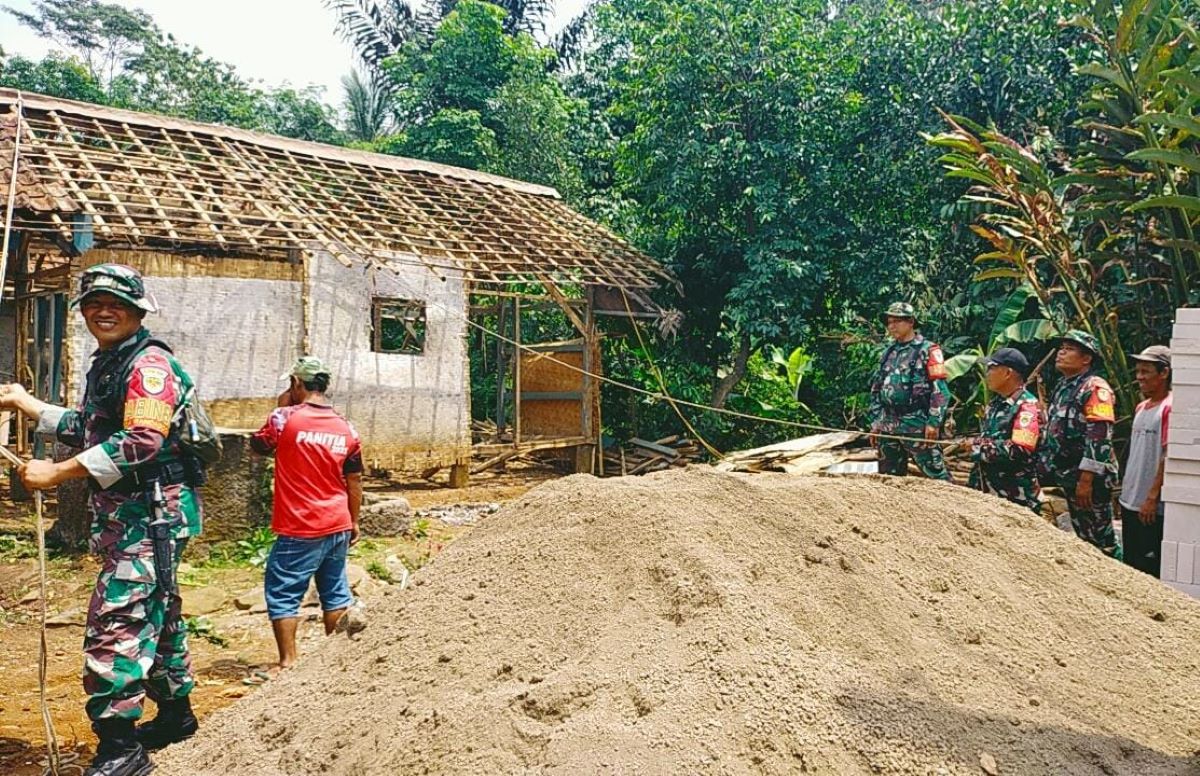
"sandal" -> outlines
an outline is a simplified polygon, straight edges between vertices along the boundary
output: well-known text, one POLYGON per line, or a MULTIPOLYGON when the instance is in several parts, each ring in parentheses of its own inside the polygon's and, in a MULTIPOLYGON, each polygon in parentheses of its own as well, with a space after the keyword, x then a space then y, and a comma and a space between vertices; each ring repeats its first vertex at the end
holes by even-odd
POLYGON ((261 686, 274 678, 274 675, 266 670, 254 670, 250 674, 241 680, 243 684, 249 686, 261 686))

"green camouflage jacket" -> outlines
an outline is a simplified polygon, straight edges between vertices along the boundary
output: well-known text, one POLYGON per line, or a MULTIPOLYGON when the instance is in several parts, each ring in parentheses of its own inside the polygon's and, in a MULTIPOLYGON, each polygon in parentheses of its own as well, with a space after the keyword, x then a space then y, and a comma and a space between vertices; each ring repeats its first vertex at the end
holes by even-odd
MULTIPOLYGON (((77 457, 91 475, 92 549, 98 551, 116 543, 127 546, 145 539, 150 511, 142 492, 124 492, 121 478, 147 464, 168 465, 181 463, 178 427, 171 422, 182 403, 190 378, 171 354, 153 345, 144 349, 132 363, 127 374, 117 374, 132 348, 151 335, 145 328, 115 349, 94 351, 82 403, 75 409, 53 407, 41 413, 38 429, 66 445, 84 449, 77 457)), ((200 534, 203 507, 195 488, 187 484, 177 483, 163 487, 169 513, 178 519, 175 534, 178 539, 200 534)))
POLYGON ((1116 487, 1118 480, 1118 464, 1112 445, 1112 432, 1115 419, 1114 393, 1108 383, 1096 373, 1088 371, 1060 381, 1046 410, 1047 419, 1041 439, 1038 461, 1039 471, 1044 484, 1074 482, 1080 471, 1089 471, 1101 476, 1109 488, 1116 487))
POLYGON ((917 432, 923 427, 941 428, 948 408, 950 393, 946 383, 946 371, 941 348, 918 334, 907 343, 894 342, 885 351, 871 387, 870 418, 873 430, 884 432, 901 430, 917 432))

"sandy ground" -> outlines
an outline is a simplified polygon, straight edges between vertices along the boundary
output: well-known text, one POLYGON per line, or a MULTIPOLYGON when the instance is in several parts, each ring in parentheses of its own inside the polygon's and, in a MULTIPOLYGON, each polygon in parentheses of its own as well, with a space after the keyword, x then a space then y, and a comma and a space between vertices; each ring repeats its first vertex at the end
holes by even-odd
POLYGON ((374 605, 372 625, 356 640, 322 640, 297 668, 207 720, 199 737, 159 755, 160 772, 190 776, 339 774, 979 774, 1175 776, 1200 773, 1196 750, 1200 735, 1200 605, 1006 502, 945 484, 877 477, 737 476, 700 468, 606 481, 579 475, 544 484, 481 523, 415 575, 412 587, 386 589, 374 605))

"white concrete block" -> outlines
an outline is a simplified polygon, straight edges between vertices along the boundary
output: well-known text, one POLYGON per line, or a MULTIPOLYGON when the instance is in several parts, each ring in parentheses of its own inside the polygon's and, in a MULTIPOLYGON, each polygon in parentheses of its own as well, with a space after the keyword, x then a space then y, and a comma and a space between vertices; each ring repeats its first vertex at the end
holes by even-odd
POLYGON ((1172 371, 1172 383, 1173 387, 1177 385, 1182 386, 1196 386, 1200 385, 1200 368, 1174 368, 1172 371))
POLYGON ((1165 465, 1165 470, 1168 477, 1172 475, 1186 475, 1200 478, 1200 461, 1190 461, 1179 459, 1168 459, 1165 465))
POLYGON ((1192 413, 1200 411, 1200 386, 1194 386, 1188 385, 1176 384, 1172 386, 1173 400, 1172 417, 1176 413, 1192 413))
POLYGON ((1200 506, 1200 487, 1190 487, 1194 483, 1178 484, 1168 484, 1164 483, 1163 492, 1163 500, 1170 503, 1193 505, 1200 506))
POLYGON ((1173 407, 1169 419, 1169 434, 1173 434, 1176 429, 1200 429, 1200 412, 1200 408, 1187 408, 1188 411, 1181 411, 1173 407))
POLYGON ((1192 543, 1179 542, 1177 549, 1177 556, 1175 576, 1175 581, 1187 584, 1191 584, 1197 582, 1194 576, 1195 566, 1195 553, 1196 545, 1192 543))
POLYGON ((1177 352, 1172 349, 1172 368, 1175 370, 1191 370, 1200 369, 1200 351, 1185 351, 1177 352))
POLYGON ((1187 542, 1200 544, 1200 510, 1194 505, 1186 505, 1171 503, 1165 503, 1164 538, 1179 542, 1187 542), (1190 509, 1193 514, 1188 514, 1190 509))
POLYGON ((1166 582, 1169 586, 1184 593, 1196 598, 1200 598, 1200 584, 1186 584, 1175 582, 1166 582))
POLYGON ((1194 324, 1200 324, 1200 308, 1176 308, 1175 323, 1194 324))
POLYGON ((1172 341, 1177 340, 1195 340, 1200 339, 1200 323, 1176 323, 1173 328, 1172 333, 1172 341))
POLYGON ((1164 539, 1161 545, 1160 579, 1164 581, 1175 581, 1177 572, 1178 546, 1178 541, 1164 539))
POLYGON ((1170 341, 1169 346, 1171 348, 1173 360, 1177 355, 1195 355, 1200 354, 1200 340, 1190 339, 1175 339, 1170 341))
POLYGON ((1189 445, 1197 445, 1200 441, 1200 429, 1193 428, 1189 428, 1181 424, 1178 426, 1172 423, 1168 431, 1168 440, 1170 444, 1189 445))
POLYGON ((1200 445, 1191 445, 1177 444, 1172 437, 1168 446, 1168 454, 1169 458, 1188 460, 1200 460, 1200 445))

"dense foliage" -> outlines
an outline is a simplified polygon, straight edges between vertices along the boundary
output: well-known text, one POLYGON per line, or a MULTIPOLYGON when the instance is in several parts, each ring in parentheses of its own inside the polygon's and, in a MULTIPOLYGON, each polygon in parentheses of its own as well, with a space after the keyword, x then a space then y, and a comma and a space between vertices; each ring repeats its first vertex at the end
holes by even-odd
MULTIPOLYGON (((922 313, 923 328, 952 354, 957 423, 969 425, 983 398, 974 359, 1000 344, 1016 345, 1041 361, 1055 332, 1068 325, 1091 329, 1106 343, 1104 361, 1128 411, 1132 395, 1123 353, 1168 337, 1171 307, 1199 302, 1200 124, 1194 114, 1200 90, 1196 3, 1183 0, 841 0, 596 0, 565 27, 551 0, 502 2, 479 0, 329 0, 332 26, 357 50, 364 70, 346 77, 342 121, 311 92, 254 88, 227 66, 163 35, 146 15, 91 0, 42 0, 17 19, 58 42, 63 52, 35 62, 14 56, 3 59, 0 85, 324 140, 470 167, 555 186, 571 203, 617 230, 676 272, 682 287, 660 289, 656 302, 683 315, 673 336, 619 322, 606 323, 605 369, 616 378, 696 402, 763 417, 840 426, 860 424, 867 385, 883 340, 877 313, 892 299, 912 301, 922 313)), ((801 431, 691 410, 616 390, 606 392, 602 416, 610 433, 653 437, 686 428, 685 419, 719 448, 759 443, 801 431)), ((495 387, 489 352, 477 347, 476 394, 495 387)))

